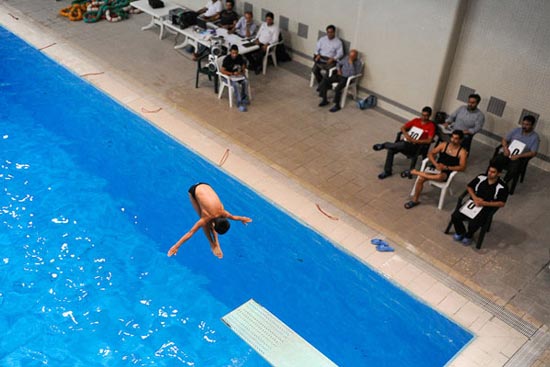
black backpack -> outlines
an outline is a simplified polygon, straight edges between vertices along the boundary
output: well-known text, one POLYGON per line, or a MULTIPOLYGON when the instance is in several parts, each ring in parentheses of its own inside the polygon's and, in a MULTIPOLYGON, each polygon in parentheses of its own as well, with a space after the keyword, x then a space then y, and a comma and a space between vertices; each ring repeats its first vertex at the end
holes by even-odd
POLYGON ((194 11, 185 11, 180 15, 179 24, 181 29, 185 29, 186 28, 197 24, 197 21, 198 13, 194 11))
POLYGON ((162 8, 164 7, 164 2, 160 0, 148 0, 149 4, 153 9, 162 8))

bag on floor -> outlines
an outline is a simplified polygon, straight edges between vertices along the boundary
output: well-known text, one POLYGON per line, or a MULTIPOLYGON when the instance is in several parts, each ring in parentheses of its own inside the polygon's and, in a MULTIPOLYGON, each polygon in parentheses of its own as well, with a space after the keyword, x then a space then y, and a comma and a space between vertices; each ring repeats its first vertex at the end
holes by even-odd
POLYGON ((377 97, 374 95, 370 95, 366 98, 361 100, 360 99, 357 103, 358 108, 362 110, 376 107, 377 103, 377 97))

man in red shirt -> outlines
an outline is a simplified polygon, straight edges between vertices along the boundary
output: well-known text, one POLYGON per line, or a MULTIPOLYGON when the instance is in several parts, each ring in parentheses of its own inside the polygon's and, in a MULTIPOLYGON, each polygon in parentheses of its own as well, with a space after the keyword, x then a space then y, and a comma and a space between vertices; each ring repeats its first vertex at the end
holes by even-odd
POLYGON ((378 179, 384 179, 392 175, 393 158, 395 154, 400 153, 407 155, 411 155, 421 148, 421 145, 428 147, 431 143, 435 134, 435 124, 429 119, 432 113, 432 109, 426 106, 422 110, 421 118, 416 118, 406 123, 401 127, 401 131, 403 139, 397 142, 387 142, 380 144, 376 144, 372 147, 375 151, 379 151, 383 149, 387 149, 387 154, 383 172, 378 175, 378 179))

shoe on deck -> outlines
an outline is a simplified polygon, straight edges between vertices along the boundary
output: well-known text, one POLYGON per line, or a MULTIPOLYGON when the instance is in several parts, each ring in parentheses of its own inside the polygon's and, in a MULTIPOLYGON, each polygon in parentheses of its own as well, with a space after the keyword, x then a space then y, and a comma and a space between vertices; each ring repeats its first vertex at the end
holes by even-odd
POLYGON ((334 105, 330 110, 330 112, 336 112, 340 110, 341 109, 339 105, 334 105))
POLYGON ((472 242, 473 241, 472 238, 464 237, 461 242, 462 242, 463 247, 464 246, 469 246, 472 242))
POLYGON ((321 107, 325 106, 329 104, 328 100, 323 100, 319 103, 319 107, 321 107))
POLYGON ((453 240, 459 242, 461 242, 463 240, 464 236, 456 233, 453 236, 453 240))
POLYGON ((382 144, 374 144, 372 148, 374 149, 372 150, 379 151, 381 150, 384 149, 384 145, 382 144))
POLYGON ((387 172, 385 171, 383 172, 378 175, 378 179, 382 180, 392 175, 392 173, 391 172, 387 172))
POLYGON ((381 244, 376 246, 376 250, 380 252, 393 252, 394 250, 395 249, 387 244, 381 244))

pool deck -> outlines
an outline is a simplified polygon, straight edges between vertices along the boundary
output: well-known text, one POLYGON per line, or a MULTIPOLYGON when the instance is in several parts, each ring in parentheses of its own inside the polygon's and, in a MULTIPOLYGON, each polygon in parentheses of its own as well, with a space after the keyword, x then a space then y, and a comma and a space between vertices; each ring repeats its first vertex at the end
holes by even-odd
MULTIPOLYGON (((453 184, 455 194, 448 198, 442 211, 437 210, 438 190, 425 189, 420 206, 408 211, 402 207, 414 182, 394 176, 380 182, 376 176, 381 170, 385 155, 370 148, 375 143, 393 139, 402 123, 377 110, 360 111, 350 100, 343 111, 333 114, 316 106, 319 100, 309 85, 308 69, 294 63, 283 64, 277 69, 270 65, 266 75, 251 75, 252 103, 248 113, 239 113, 236 108, 229 109, 226 92, 220 101, 213 91, 213 84, 201 75, 199 88, 194 88, 196 67, 187 54, 174 50, 174 35, 159 40, 158 29, 139 31, 150 20, 146 14, 133 15, 124 22, 88 24, 71 21, 56 14, 69 1, 0 0, 0 24, 107 93, 215 164, 228 154, 222 168, 333 241, 341 248, 474 333, 477 337, 448 365, 453 366, 550 366, 550 293, 549 248, 550 228, 546 212, 550 205, 550 174, 530 165, 525 183, 519 185, 505 208, 498 212, 481 250, 458 245, 443 233, 456 199, 469 179, 483 170, 494 146, 475 141, 466 174, 458 174, 453 184), (387 239, 397 250, 393 253, 380 253, 368 242, 374 237, 387 239)), ((407 161, 398 157, 395 162, 395 172, 406 168, 407 161)))

